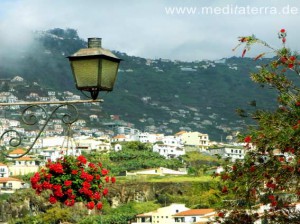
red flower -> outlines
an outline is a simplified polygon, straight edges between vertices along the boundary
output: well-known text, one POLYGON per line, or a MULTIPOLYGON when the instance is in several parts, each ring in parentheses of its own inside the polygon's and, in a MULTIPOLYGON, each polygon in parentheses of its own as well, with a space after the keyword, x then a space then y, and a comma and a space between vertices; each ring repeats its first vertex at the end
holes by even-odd
POLYGON ((102 193, 104 196, 108 194, 108 190, 109 189, 105 188, 102 193))
POLYGON ((103 177, 104 176, 108 174, 108 170, 106 169, 102 169, 101 174, 102 172, 103 177))
POLYGON ((269 181, 266 185, 266 187, 273 189, 277 188, 276 187, 276 184, 273 183, 273 181, 269 181))
POLYGON ((280 31, 281 33, 285 33, 286 32, 285 29, 281 29, 280 31))
POLYGON ((46 181, 44 181, 42 185, 44 189, 51 189, 52 188, 52 184, 50 182, 46 181))
POLYGON ((250 137, 249 135, 245 137, 244 140, 245 143, 250 143, 252 140, 251 135, 250 137))
POLYGON ((254 172, 256 169, 254 165, 253 164, 250 168, 250 172, 254 172))
POLYGON ((101 194, 99 192, 95 192, 93 197, 94 197, 95 200, 100 200, 101 198, 101 194))
POLYGON ((111 182, 114 183, 116 182, 116 178, 115 177, 111 177, 111 182))
POLYGON ((75 204, 75 200, 73 199, 66 199, 64 203, 66 206, 73 206, 75 204))
POLYGON ((66 180, 64 183, 65 186, 67 187, 72 185, 72 181, 70 180, 66 180))
POLYGON ((292 64, 288 64, 288 66, 290 69, 294 67, 294 64, 290 63, 292 64))
POLYGON ((292 61, 295 61, 296 59, 296 57, 294 56, 290 56, 290 58, 288 58, 292 61))
POLYGON ((101 210, 103 206, 102 202, 99 202, 96 207, 97 207, 98 210, 101 210))
POLYGON ((49 167, 50 171, 52 171, 58 174, 62 174, 63 172, 63 167, 61 163, 54 163, 53 165, 52 163, 49 167))
POLYGON ((95 177, 96 180, 100 180, 100 178, 101 178, 99 174, 96 174, 95 177))
POLYGON ((223 212, 219 212, 218 215, 219 217, 224 218, 224 213, 223 212))
POLYGON ((93 201, 89 201, 91 202, 88 202, 86 206, 87 206, 87 208, 91 210, 95 207, 95 203, 93 201))
POLYGON ((228 193, 228 190, 226 186, 223 187, 221 192, 224 193, 228 193))
POLYGON ((270 201, 274 201, 275 200, 275 196, 273 195, 269 195, 268 197, 270 201))
POLYGON ((84 188, 88 188, 87 189, 91 187, 91 184, 89 182, 85 181, 85 183, 84 181, 82 185, 84 188))
POLYGON ((276 202, 278 201, 272 201, 271 204, 272 207, 276 207, 278 203, 276 202))
POLYGON ((51 204, 55 204, 57 201, 56 196, 55 198, 52 194, 51 196, 50 194, 49 201, 51 204))
POLYGON ((93 169, 97 168, 96 167, 94 163, 89 163, 89 165, 88 166, 93 169))
POLYGON ((44 191, 51 192, 49 196, 49 202, 53 204, 57 202, 63 203, 67 206, 72 206, 77 202, 84 202, 89 210, 95 208, 102 209, 101 197, 108 194, 108 189, 103 187, 103 182, 115 182, 115 178, 106 175, 110 172, 106 169, 102 169, 100 164, 89 163, 84 156, 72 157, 74 156, 64 156, 55 162, 50 161, 46 163, 45 168, 34 174, 30 179, 31 184, 33 189, 39 194, 44 191), (102 180, 101 176, 105 176, 102 180))
POLYGON ((77 157, 77 159, 80 163, 85 164, 87 163, 87 159, 82 155, 81 155, 77 157))
POLYGON ((286 37, 282 38, 282 42, 285 43, 286 42, 286 38, 284 38, 286 37))
POLYGON ((72 170, 71 173, 72 175, 76 175, 78 172, 78 170, 72 170))

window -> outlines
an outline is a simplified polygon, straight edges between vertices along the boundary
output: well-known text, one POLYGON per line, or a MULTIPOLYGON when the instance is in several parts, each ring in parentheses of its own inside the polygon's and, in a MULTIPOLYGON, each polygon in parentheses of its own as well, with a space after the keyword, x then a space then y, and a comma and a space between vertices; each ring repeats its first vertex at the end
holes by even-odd
POLYGON ((12 188, 12 183, 8 183, 8 187, 11 188, 12 188))

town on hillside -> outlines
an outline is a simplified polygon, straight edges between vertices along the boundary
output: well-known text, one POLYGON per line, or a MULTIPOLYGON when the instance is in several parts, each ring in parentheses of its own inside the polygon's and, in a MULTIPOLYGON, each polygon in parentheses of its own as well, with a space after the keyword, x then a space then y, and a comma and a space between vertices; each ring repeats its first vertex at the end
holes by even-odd
MULTIPOLYGON (((42 118, 37 125, 29 128, 19 120, 21 106, 17 105, 10 106, 1 110, 0 119, 1 125, 0 129, 1 139, 3 145, 2 150, 6 151, 10 157, 16 157, 25 154, 30 144, 35 143, 30 153, 18 158, 8 158, 0 163, 0 194, 10 194, 23 189, 30 188, 29 184, 18 177, 30 175, 38 171, 48 160, 55 161, 65 155, 79 156, 83 153, 102 153, 119 152, 123 150, 123 144, 129 142, 138 142, 150 145, 153 152, 162 156, 167 160, 180 158, 190 152, 195 152, 210 156, 218 155, 222 159, 232 161, 243 160, 246 153, 245 143, 237 143, 235 137, 229 136, 225 142, 219 142, 211 141, 208 134, 196 131, 186 130, 179 131, 173 135, 160 133, 139 131, 130 124, 120 120, 117 115, 111 115, 110 120, 106 121, 104 126, 98 127, 88 125, 94 122, 98 122, 100 118, 92 107, 100 107, 99 103, 95 103, 84 105, 90 109, 91 114, 77 120, 72 126, 72 134, 67 134, 63 121, 57 118, 51 120, 40 138, 35 141, 36 137, 40 131, 39 127, 44 124, 42 118), (21 134, 24 141, 16 148, 11 148, 9 144, 12 138, 18 137, 16 131, 21 134), (14 129, 16 132, 9 132, 14 129)), ((217 210, 210 208, 202 208, 196 209, 188 208, 185 204, 173 203, 171 205, 159 208, 150 212, 138 214, 131 223, 135 224, 140 223, 201 223, 212 222, 218 214, 217 210)), ((16 88, 24 85, 24 78, 17 76, 10 80, 0 80, 0 85, 4 91, 0 93, 0 103, 17 103, 23 100, 41 102, 64 100, 80 100, 80 96, 67 91, 63 92, 51 91, 42 92, 36 91, 29 91, 22 100, 14 93, 16 88)), ((126 171, 123 175, 129 178, 133 176, 185 176, 189 175, 184 163, 181 168, 176 170, 165 167, 154 167, 143 169, 126 171)), ((259 215, 271 209, 269 205, 260 205, 256 210, 259 215)), ((283 156, 278 150, 277 155, 285 157, 288 162, 292 156, 286 152, 283 156)), ((225 170, 220 166, 214 168, 213 172, 218 174, 225 170)), ((34 112, 39 116, 44 115, 41 109, 34 112)), ((300 204, 296 203, 294 207, 300 211, 300 204)), ((36 90, 40 89, 39 85, 34 83, 36 90)), ((248 146, 248 150, 252 148, 248 146)))

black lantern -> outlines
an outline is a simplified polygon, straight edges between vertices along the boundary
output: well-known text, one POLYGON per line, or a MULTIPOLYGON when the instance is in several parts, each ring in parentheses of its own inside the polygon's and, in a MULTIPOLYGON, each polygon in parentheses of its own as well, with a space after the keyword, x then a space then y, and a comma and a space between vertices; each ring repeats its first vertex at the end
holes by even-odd
POLYGON ((101 38, 88 38, 88 48, 81 49, 77 52, 67 58, 69 59, 76 84, 76 87, 78 90, 90 92, 91 96, 93 100, 97 99, 99 91, 112 91, 117 75, 119 64, 121 60, 117 57, 110 51, 106 49, 101 48, 101 38))

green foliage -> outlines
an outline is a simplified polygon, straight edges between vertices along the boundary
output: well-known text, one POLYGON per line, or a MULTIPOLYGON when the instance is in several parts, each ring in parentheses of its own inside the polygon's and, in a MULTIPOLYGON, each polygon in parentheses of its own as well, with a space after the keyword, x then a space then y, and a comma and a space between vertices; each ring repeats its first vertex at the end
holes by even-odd
POLYGON ((215 156, 212 156, 207 154, 196 152, 187 152, 186 154, 182 156, 182 158, 185 164, 187 164, 189 171, 190 174, 194 174, 203 175, 204 171, 205 173, 209 167, 218 166, 220 166, 223 162, 224 161, 220 159, 215 156))
MULTIPOLYGON (((283 28, 279 33, 279 37, 282 41, 283 47, 277 51, 271 48, 276 55, 268 64, 262 66, 259 71, 250 75, 253 81, 263 85, 267 85, 277 91, 277 101, 278 107, 274 110, 258 110, 251 116, 256 119, 257 125, 250 127, 248 133, 240 136, 241 141, 245 141, 248 151, 244 161, 237 161, 235 164, 226 166, 225 172, 220 175, 225 184, 221 190, 223 194, 229 194, 234 203, 230 204, 236 209, 224 221, 224 223, 237 223, 235 222, 252 223, 259 218, 256 214, 246 214, 244 211, 259 203, 266 204, 270 204, 271 210, 264 215, 264 219, 271 223, 299 223, 293 220, 294 217, 300 217, 295 212, 290 205, 294 202, 300 199, 300 183, 299 179, 300 175, 300 137, 299 133, 300 107, 300 90, 296 83, 292 79, 299 79, 299 56, 285 46, 286 40, 286 33, 283 28), (290 78, 292 74, 294 77, 290 78)), ((247 43, 245 49, 249 49, 252 43, 247 43)))
POLYGON ((152 151, 152 146, 149 144, 138 142, 128 142, 123 144, 122 145, 122 150, 117 152, 113 151, 106 154, 98 153, 99 152, 94 152, 90 154, 85 154, 90 161, 95 162, 100 162, 109 169, 111 173, 116 175, 122 172, 134 170, 138 170, 150 168, 165 167, 173 169, 180 167, 182 167, 182 163, 177 159, 166 159, 158 153, 152 151))

